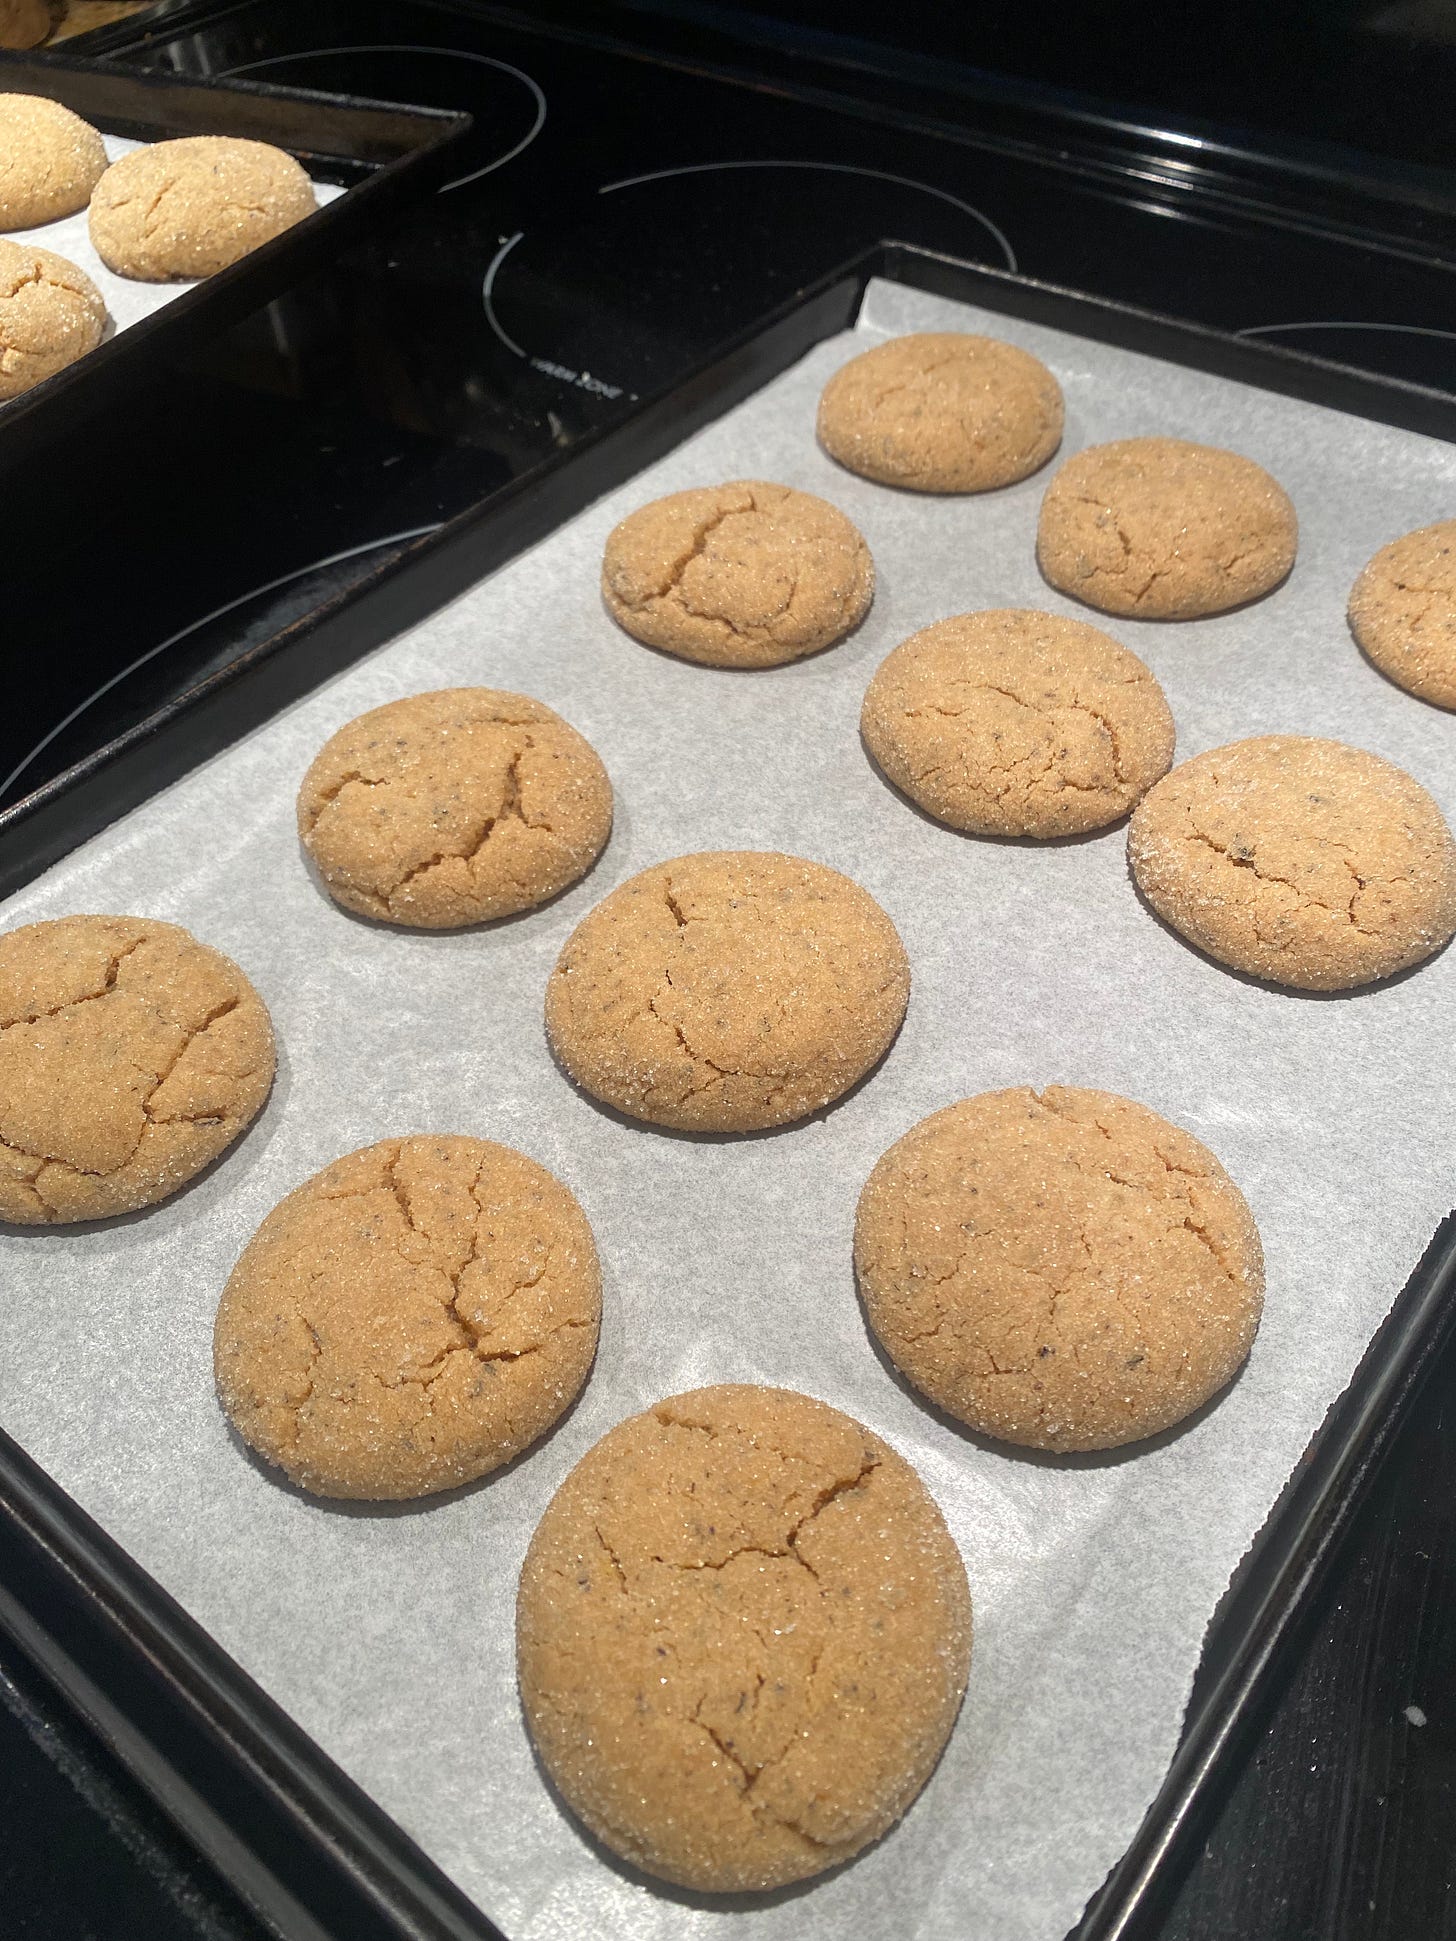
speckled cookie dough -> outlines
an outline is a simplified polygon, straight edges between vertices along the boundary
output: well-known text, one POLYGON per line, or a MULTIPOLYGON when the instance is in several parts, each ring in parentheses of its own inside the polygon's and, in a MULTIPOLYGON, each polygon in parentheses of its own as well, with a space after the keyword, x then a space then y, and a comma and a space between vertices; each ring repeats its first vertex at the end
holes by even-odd
POLYGON ((0 239, 0 401, 14 398, 82 357, 102 342, 109 317, 102 296, 90 278, 67 259, 45 249, 0 239))
POLYGON ((577 880, 596 860, 611 833, 612 793, 606 771, 587 741, 547 706, 524 695, 481 688, 458 688, 411 696, 369 711, 335 732, 308 769, 296 804, 300 837, 335 900, 356 913, 419 928, 446 928, 497 918, 534 907, 577 880))
POLYGON ((1100 1091, 1054 1086, 990 1091, 922 1119, 880 1158, 860 1197, 855 1230, 855 1264, 870 1326, 897 1367, 931 1401, 983 1435, 1058 1453, 1111 1448, 1151 1435, 1183 1419, 1231 1380, 1252 1346, 1262 1307, 1264 1259, 1249 1207, 1217 1160, 1199 1141, 1138 1103, 1100 1091))
POLYGON ((862 535, 838 509, 814 495, 769 482, 749 481, 683 491, 645 505, 622 521, 607 538, 602 571, 602 596, 612 617, 636 639, 686 660, 727 668, 766 668, 823 650, 854 629, 871 606, 874 566, 862 535))
POLYGON ((1120 818, 1171 765, 1175 727, 1161 688, 1143 662, 1102 631, 1081 621, 1030 610, 990 610, 951 617, 916 633, 894 650, 878 668, 865 694, 860 727, 869 752, 891 781, 930 815, 953 828, 978 834, 1048 838, 1094 830, 1120 818))
POLYGON ((108 167, 102 137, 91 125, 57 102, 29 94, 0 93, 0 230, 30 229, 66 217, 85 207, 97 183, 108 167))
POLYGON ((818 408, 817 435, 826 452, 849 470, 880 483, 931 493, 972 493, 1001 487, 1027 477, 1052 457, 1063 435, 1063 394, 1050 370, 1029 352, 998 340, 967 333, 919 333, 894 338, 850 360, 827 382, 818 408))
POLYGON ((264 1220, 228 1279, 215 1322, 214 1353, 218 1398, 244 1440, 304 1489, 329 1498, 407 1500, 473 1480, 513 1458, 551 1427, 580 1392, 593 1361, 600 1317, 600 1272, 590 1227, 573 1195, 543 1167, 511 1148, 472 1137, 440 1135, 389 1139, 339 1159, 286 1197, 264 1220))
POLYGON ((228 1147, 254 1118, 268 1095, 275 1067, 274 1039, 263 1002, 236 964, 177 926, 142 918, 86 915, 33 924, 0 936, 0 1218, 29 1226, 87 1220, 144 1208, 178 1190, 228 1147))
POLYGON ((266 143, 229 137, 189 137, 155 144, 128 154, 106 170, 92 194, 89 224, 92 243, 108 268, 120 276, 153 282, 205 277, 225 268, 314 212, 316 204, 312 181, 292 156, 266 143))
POLYGON ((1222 612, 1264 595, 1286 578, 1295 558, 1298 522, 1286 493, 1262 467, 1236 453, 1171 438, 1135 438, 1092 447, 1069 458, 1053 478, 1042 502, 1037 542, 1038 562, 1047 580, 1059 590, 1105 612, 1146 619, 1188 619, 1222 612))
POLYGON ((661 863, 627 880, 590 912, 570 935, 547 985, 546 1026, 552 1049, 570 1076, 592 1095, 637 1119, 672 1128, 719 1132, 758 1130, 797 1120, 835 1100, 876 1064, 896 1036, 909 998, 910 972, 903 946, 888 916, 858 884, 821 864, 771 852, 706 852, 661 863))
POLYGON ((543 1764, 571 1808, 612 1851, 655 1877, 705 1892, 766 1892, 847 1861, 904 1815, 933 1770, 957 1716, 971 1660, 971 1611, 963 1564, 936 1505, 911 1466, 861 1424, 822 1403, 784 1389, 723 1385, 676 1396, 616 1426, 576 1465, 531 1538, 517 1604, 518 1677, 525 1716, 543 1764))
POLYGON ((1378 551, 1357 578, 1349 601, 1349 621, 1356 641, 1375 666, 1409 693, 1443 708, 1456 710, 1456 521, 1451 519, 1410 532, 1378 551))
POLYGON ((1221 963, 1279 984, 1310 990, 1345 990, 1385 977, 1429 957, 1456 933, 1456 842, 1431 796, 1405 772, 1382 758, 1337 742, 1296 736, 1266 736, 1231 744, 1182 763, 1150 791, 1130 822, 1127 853, 1135 881, 1152 908, 1176 930, 1221 963))

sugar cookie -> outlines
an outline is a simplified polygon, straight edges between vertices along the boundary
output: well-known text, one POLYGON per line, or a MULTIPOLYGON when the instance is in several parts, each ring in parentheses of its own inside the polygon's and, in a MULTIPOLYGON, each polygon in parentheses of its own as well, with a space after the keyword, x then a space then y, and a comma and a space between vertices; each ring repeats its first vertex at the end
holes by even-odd
POLYGON ((95 186, 108 167, 102 138, 94 127, 56 101, 28 94, 4 93, 0 95, 0 230, 33 229, 84 209, 95 186))
POLYGON ((1103 1092, 1054 1086, 983 1093, 928 1116, 895 1143, 878 1161, 860 1197, 855 1230, 855 1263, 870 1325, 894 1364, 929 1400, 981 1433, 1013 1443, 1061 1452, 1115 1447, 1178 1423, 1228 1382, 1247 1356, 1259 1322, 1263 1290, 1263 1252, 1248 1205, 1213 1155, 1194 1138, 1138 1103, 1103 1092))
POLYGON ((880 664, 864 696, 860 726, 867 748, 888 777, 928 814, 956 829, 987 835, 1053 837, 1097 829, 1122 817, 1168 768, 1173 756, 1174 726, 1162 689, 1142 661, 1102 631, 1079 620, 1028 610, 991 610, 954 616, 910 636, 880 664))
POLYGON ((1349 601, 1349 621, 1356 641, 1375 666, 1409 693, 1443 708, 1456 709, 1456 520, 1448 520, 1410 532, 1378 551, 1357 578, 1349 601))
POLYGON ((215 1373, 220 1400, 242 1437, 304 1489, 329 1497, 392 1500, 412 1498, 473 1480, 509 1460, 547 1431, 580 1392, 594 1356, 600 1313, 600 1272, 589 1224, 572 1194, 543 1167, 511 1148, 474 1138, 439 1135, 387 1140, 339 1159, 276 1205, 244 1250, 223 1293, 214 1328, 215 1373))
POLYGON ((76 361, 103 341, 108 318, 104 300, 92 280, 67 259, 48 250, 0 239, 0 402, 15 397, 76 361))
POLYGON ((567 941, 547 986, 546 1025, 553 1051, 571 1076, 591 1094, 637 1119, 674 1128, 722 1132, 762 1129, 798 1119, 838 1098, 880 1059, 898 1031, 909 995, 909 967, 899 936, 881 907, 859 885, 821 864, 770 852, 707 852, 655 865, 624 882, 583 919, 567 941))
POLYGON ((657 1877, 706 1892, 767 1891, 838 1865, 890 1829, 931 1774, 956 1718, 970 1665, 971 1614, 963 1564, 936 1505, 911 1466, 869 1430, 829 1406, 785 1389, 720 1385, 677 1396, 617 1425, 575 1466, 548 1507, 527 1550, 517 1605, 518 1676, 528 1726, 547 1771, 573 1810, 616 1854, 657 1877))
POLYGON ((891 339, 850 360, 827 382, 818 407, 817 435, 826 452, 847 469, 880 483, 932 493, 970 493, 1000 487, 1027 477, 1049 459, 1061 442, 1064 401, 1055 377, 1039 359, 1011 344, 969 333, 916 333, 891 339))
POLYGON ((133 151, 108 168, 92 192, 89 223, 92 243, 108 268, 120 276, 154 282, 205 277, 229 266, 314 212, 316 201, 310 177, 290 155, 266 143, 231 137, 199 136, 166 141, 133 151))
POLYGON ((1360 986, 1417 963, 1444 945, 1456 929, 1456 842, 1430 795, 1404 771, 1379 757, 1334 741, 1294 736, 1265 736, 1230 744, 1181 764, 1151 790, 1129 824, 1128 856, 1136 884, 1158 915, 1209 955, 1248 974, 1300 989, 1333 990, 1360 986))

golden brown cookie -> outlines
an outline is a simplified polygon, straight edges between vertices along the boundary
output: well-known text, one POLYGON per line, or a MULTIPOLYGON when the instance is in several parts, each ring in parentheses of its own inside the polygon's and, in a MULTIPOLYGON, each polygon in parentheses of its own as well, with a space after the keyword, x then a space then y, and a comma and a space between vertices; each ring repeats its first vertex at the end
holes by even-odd
POLYGON ((240 1257, 221 1299, 215 1324, 214 1361, 219 1400, 244 1440, 304 1489, 325 1497, 385 1500, 414 1498, 473 1480, 513 1458, 553 1424, 581 1391, 595 1352, 600 1312, 600 1272, 590 1227, 573 1195, 545 1169, 512 1148, 475 1138, 441 1135, 391 1139, 347 1155, 308 1180, 272 1209, 240 1257))
POLYGON ((1410 532, 1377 552, 1357 578, 1349 601, 1349 621, 1357 643, 1373 663, 1395 683, 1420 698, 1447 709, 1456 709, 1456 520, 1448 520, 1410 532))
POLYGON ((315 211, 313 183, 292 156, 268 144, 239 138, 198 136, 157 143, 132 152, 107 169, 92 194, 89 223, 92 243, 108 268, 123 277, 153 282, 205 277, 227 267, 315 211))
POLYGON ((747 481, 679 492, 644 506, 621 522, 607 539, 602 568, 602 596, 612 617, 636 639, 684 659, 719 667, 758 668, 780 665, 828 647, 859 625, 871 603, 875 575, 869 550, 857 529, 838 509, 813 495, 769 482, 747 481))
POLYGON ((818 407, 817 436, 828 454, 849 470, 880 483, 932 493, 970 493, 1001 487, 1027 477, 1049 459, 1062 440, 1063 397, 1055 377, 1035 356, 1011 344, 968 333, 917 333, 891 339, 849 361, 827 382, 818 407))
POLYGON ((980 834, 1049 838, 1096 829, 1121 818, 1172 763, 1174 724, 1161 688, 1145 664, 1104 632, 1080 621, 1033 610, 978 611, 942 620, 908 638, 880 664, 864 696, 860 728, 869 751, 890 780, 930 815, 954 828, 980 834))
POLYGON ((178 926, 136 917, 74 916, 25 926, 0 937, 0 1218, 33 1225, 95 1219, 145 1207, 172 1194, 223 1152, 253 1119, 267 1097, 275 1067, 273 1035, 265 1006, 237 965, 178 926))
POLYGON ((1296 988, 1326 990, 1351 988, 1388 976, 1433 954, 1456 932, 1456 842, 1431 796, 1405 772, 1382 758, 1334 741, 1294 736, 1266 736, 1230 744, 1181 764, 1151 790, 1130 822, 1127 853, 1137 886, 1159 916, 1209 955, 1246 973, 1296 988))
POLYGON ((0 0, 0 49, 23 50, 39 46, 50 33, 54 23, 49 0, 0 0))
POLYGON ((860 1196, 855 1229, 855 1265, 871 1328, 898 1369, 932 1402, 982 1434, 1021 1445, 1061 1452, 1110 1448, 1145 1437, 1183 1420, 1231 1379, 1249 1352, 1260 1319, 1264 1280, 1260 1239, 1246 1203, 1215 1157, 1190 1135, 1134 1101, 1099 1091, 1055 1086, 990 1091, 923 1118, 881 1157, 860 1196))
POLYGON ((861 1424, 822 1403, 786 1389, 720 1385, 677 1396, 621 1423, 591 1449, 562 1484, 535 1532, 523 1567, 517 1609, 518 1677, 527 1722, 544 1766, 572 1809, 616 1854, 657 1877, 705 1892, 767 1891, 838 1865, 890 1829, 931 1774, 956 1718, 970 1665, 971 1614, 963 1564, 934 1502, 911 1466, 861 1424))
POLYGON ((63 218, 85 207, 97 182, 108 167, 102 138, 91 125, 57 102, 29 94, 0 93, 0 230, 29 229, 63 218))
POLYGON ((1147 619, 1186 619, 1219 613, 1265 594, 1287 577, 1295 558, 1298 522, 1287 495, 1266 470, 1239 454, 1174 438, 1134 438, 1088 448, 1064 462, 1043 498, 1037 538, 1037 559, 1047 580, 1059 590, 1105 612, 1147 619))
POLYGON ((446 928, 492 919, 536 906, 578 879, 597 859, 611 831, 612 792, 605 770, 589 743, 548 707, 524 695, 482 688, 457 688, 410 696, 369 711, 342 727, 324 746, 305 775, 297 803, 299 834, 332 896, 348 910, 416 928, 446 928))
POLYGON ((48 250, 0 239, 0 401, 14 398, 94 349, 104 338, 108 316, 102 296, 90 278, 74 264, 48 250))
POLYGON ((717 1132, 757 1130, 797 1120, 838 1098, 880 1060, 899 1030, 909 996, 910 968, 894 926, 875 900, 851 880, 824 865, 772 852, 706 852, 655 865, 626 881, 592 910, 569 937, 547 985, 546 1026, 552 1049, 571 1077, 595 1097, 642 1121, 675 1128, 717 1132))

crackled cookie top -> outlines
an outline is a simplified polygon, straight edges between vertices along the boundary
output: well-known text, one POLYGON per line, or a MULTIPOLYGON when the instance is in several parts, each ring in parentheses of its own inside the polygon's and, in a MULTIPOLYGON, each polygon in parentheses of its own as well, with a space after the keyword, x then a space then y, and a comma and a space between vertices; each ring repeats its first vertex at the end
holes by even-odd
POLYGON ((67 259, 45 249, 0 239, 0 402, 15 397, 69 365, 101 343, 109 317, 99 290, 87 275, 67 259))
POLYGON ((899 936, 881 907, 857 883, 820 864, 771 852, 706 852, 656 865, 623 883, 586 916, 567 941, 547 986, 546 1023, 553 1050, 571 1076, 591 1094, 634 1117, 671 1128, 743 1132, 794 1121, 837 1098, 877 1063, 896 1035, 909 997, 909 967, 899 936))
POLYGON ((847 469, 881 483, 938 494, 976 492, 1017 482, 1044 464, 1057 449, 1063 430, 1063 399, 1055 377, 1040 360, 1016 346, 970 333, 917 333, 891 339, 850 360, 827 382, 818 407, 817 436, 827 452, 847 469))
POLYGON ((872 600, 874 577, 870 552, 859 532, 838 509, 813 495, 776 484, 750 481, 682 491, 646 505, 623 520, 607 538, 602 571, 602 595, 612 617, 635 638, 687 660, 723 667, 762 668, 788 662, 827 647, 859 625, 872 600))
POLYGON ((331 894, 350 911, 415 927, 444 928, 500 917, 536 906, 578 879, 594 862, 611 832, 612 793, 605 769, 586 740, 546 705, 516 693, 463 687, 411 696, 367 712, 333 734, 308 769, 298 799, 299 834, 331 894))
POLYGON ((0 230, 30 229, 73 214, 86 206, 94 187, 108 167, 105 147, 95 128, 58 102, 28 94, 0 93, 0 230))
POLYGON ((226 1149, 255 1116, 269 1092, 276 1059, 265 1006, 237 965, 175 925, 134 917, 76 916, 26 926, 0 937, 0 1217, 27 1225, 92 1219, 146 1207, 174 1192, 226 1149))
POLYGON ((92 193, 89 219, 90 239, 106 266, 120 276, 152 282, 204 277, 221 270, 314 212, 316 201, 311 179, 293 157, 270 144, 232 137, 197 136, 155 143, 126 155, 107 169, 92 193))
POLYGON ((1154 437, 1117 441, 1080 451, 1061 466, 1043 498, 1037 538, 1038 562, 1055 588, 1106 612, 1147 619, 1193 618, 1221 612, 1267 593, 1287 576, 1296 555, 1297 521, 1290 500, 1273 478, 1253 461, 1232 452, 1176 439, 1154 437))
POLYGON ((1190 1135, 1134 1101, 1098 1091, 1056 1087, 990 1091, 922 1119, 880 1158, 860 1196, 854 1258, 870 1325, 897 1368, 934 1403, 981 1433, 1022 1445, 1063 1452, 1113 1447, 1150 1435, 1183 1419, 1229 1381, 1249 1353, 1262 1307, 1263 1263, 1258 1233, 1244 1199, 1213 1155, 1190 1135))
POLYGON ((1448 520, 1410 532, 1378 551, 1357 578, 1349 601, 1349 621, 1356 640, 1370 660, 1388 677, 1412 694, 1447 709, 1456 709, 1456 520, 1448 520))
POLYGON ((526 1718, 544 1765, 572 1809, 615 1853, 656 1876, 704 1892, 767 1891, 844 1862, 894 1824, 926 1782, 951 1731, 966 1683, 971 1647, 970 1603, 961 1559, 934 1503, 913 1469, 873 1433, 825 1404, 783 1389, 723 1385, 676 1396, 616 1426, 570 1472, 535 1531, 522 1572, 517 1613, 518 1674, 526 1718))
POLYGON ((1158 915, 1208 954, 1247 973, 1298 988, 1330 990, 1359 986, 1417 963, 1444 945, 1456 929, 1456 843, 1433 799, 1411 776, 1382 758, 1331 740, 1270 735, 1234 743, 1182 763, 1150 791, 1130 822, 1127 853, 1136 883, 1158 915))
POLYGON ((1102 631, 1081 621, 1030 610, 993 610, 953 616, 912 635, 885 659, 868 685, 860 725, 866 746, 889 778, 929 814, 954 828, 981 834, 1052 837, 1096 829, 1123 816, 1172 762, 1173 721, 1161 688, 1143 662, 1102 631))
POLYGON ((288 1196, 267 1216, 239 1260, 221 1299, 214 1332, 218 1396, 241 1436, 300 1486, 322 1496, 381 1500, 412 1498, 475 1479, 512 1458, 555 1422, 584 1384, 595 1352, 600 1310, 600 1273, 590 1228, 573 1195, 543 1167, 511 1148, 475 1138, 440 1135, 387 1140, 339 1159, 288 1196))

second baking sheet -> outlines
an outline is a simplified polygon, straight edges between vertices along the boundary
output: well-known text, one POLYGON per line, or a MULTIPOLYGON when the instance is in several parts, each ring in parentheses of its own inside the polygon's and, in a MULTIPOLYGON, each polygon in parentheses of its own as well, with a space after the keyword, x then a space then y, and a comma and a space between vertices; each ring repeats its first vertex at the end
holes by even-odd
POLYGON ((1295 997, 1243 982, 1196 956, 1142 909, 1126 878, 1122 830, 1053 847, 963 839, 920 818, 880 780, 857 741, 859 700, 873 667, 908 632, 950 612, 996 604, 1076 611, 1039 580, 1031 547, 1044 476, 979 500, 924 500, 851 478, 814 447, 814 401, 830 370, 883 335, 907 329, 984 329, 1047 358, 1068 393, 1067 452, 1104 438, 1155 431, 1230 444, 1268 466, 1293 494, 1304 530, 1292 580, 1260 606, 1193 625, 1107 624, 1154 667, 1172 702, 1182 757, 1251 732, 1330 733, 1400 761, 1456 812, 1455 721, 1394 690, 1357 655, 1342 619, 1350 581, 1379 544, 1456 509, 1456 455, 1445 445, 881 283, 858 323, 710 429, 450 607, 106 832, 4 908, 4 926, 78 909, 132 910, 178 920, 237 957, 273 1009, 282 1056, 265 1117, 228 1160, 173 1203, 103 1228, 0 1239, 0 1420, 514 1937, 903 1934, 974 1941, 1059 1941, 1132 1835, 1171 1755, 1206 1623, 1233 1567, 1449 1203, 1456 970, 1451 952, 1388 988, 1341 999, 1295 997), (920 1467, 965 1554, 978 1620, 970 1695, 941 1769, 901 1829, 833 1879, 765 1904, 726 1908, 657 1889, 611 1864, 561 1815, 536 1772, 515 1699, 511 1631, 515 1575, 533 1524, 569 1465, 615 1420, 676 1388, 725 1379, 786 1382, 856 1413, 920 1467), (1247 1371, 1189 1429, 1142 1450, 1058 1462, 985 1445, 930 1416, 873 1355, 856 1302, 848 1249, 856 1195, 878 1153, 925 1112, 981 1088, 1049 1080, 1125 1091, 1186 1126, 1216 1151, 1251 1201, 1269 1253, 1267 1317, 1247 1371), (583 1400, 545 1445, 503 1475, 433 1505, 378 1510, 310 1502, 255 1466, 228 1433, 210 1393, 210 1318, 235 1256, 274 1201, 337 1153, 398 1131, 438 1127, 516 1143, 570 1183, 594 1224, 607 1276, 602 1352, 583 1400), (625 1124, 574 1092, 550 1060, 540 1024, 545 978, 571 926, 608 888, 655 859, 709 846, 786 848, 845 869, 883 902, 906 940, 915 980, 906 1026, 883 1068, 836 1110, 768 1138, 687 1140, 625 1124), (618 790, 615 835, 594 874, 545 911, 457 937, 398 933, 343 916, 308 877, 292 827, 296 782, 326 734, 363 708, 425 687, 467 683, 521 688, 554 706, 595 742, 618 790), (857 636, 816 660, 748 676, 691 667, 640 648, 606 620, 596 590, 602 540, 626 510, 669 489, 750 475, 819 491, 860 523, 880 569, 876 605, 857 636))

